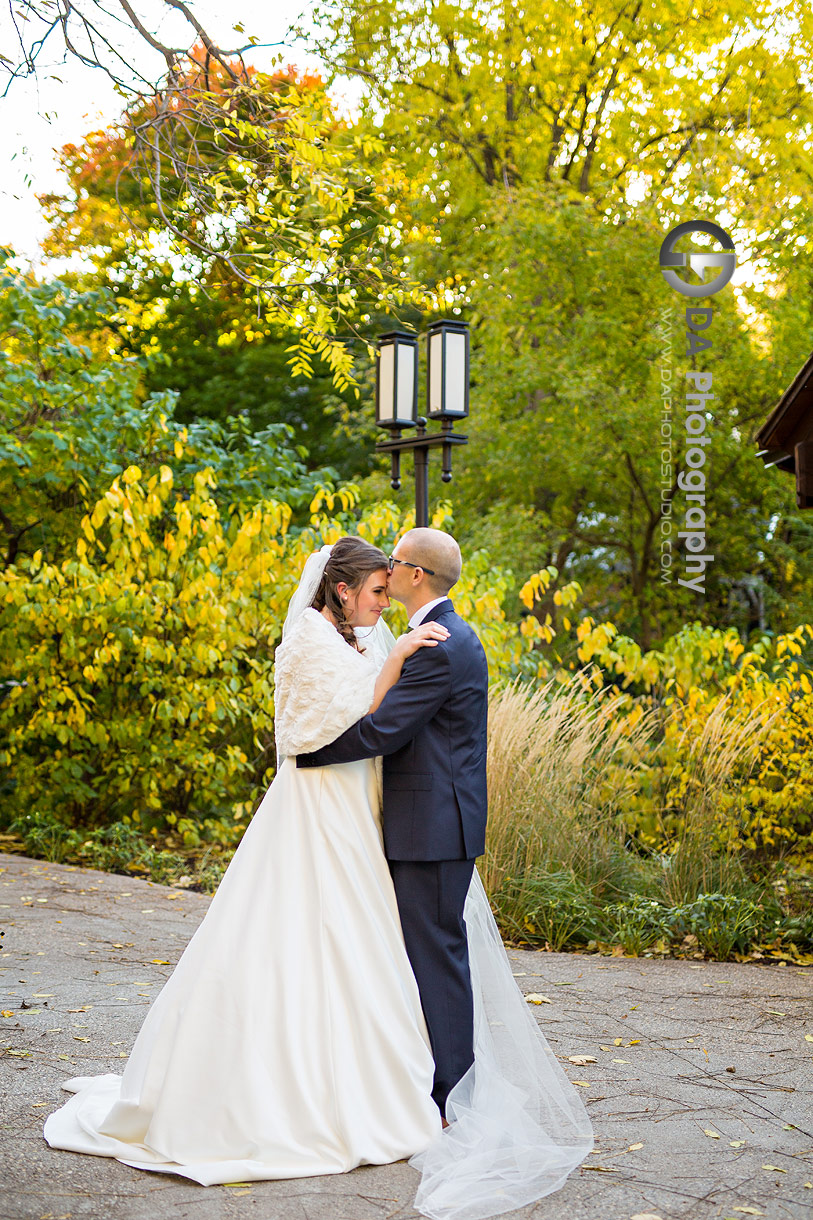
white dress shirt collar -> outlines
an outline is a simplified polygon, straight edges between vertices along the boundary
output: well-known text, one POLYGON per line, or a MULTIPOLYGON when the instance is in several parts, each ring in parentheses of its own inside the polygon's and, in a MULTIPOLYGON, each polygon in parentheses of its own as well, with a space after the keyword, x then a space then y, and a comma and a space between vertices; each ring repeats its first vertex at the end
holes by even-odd
POLYGON ((409 619, 408 624, 409 628, 415 628, 423 622, 427 614, 436 606, 449 599, 446 594, 429 602, 420 607, 409 619))

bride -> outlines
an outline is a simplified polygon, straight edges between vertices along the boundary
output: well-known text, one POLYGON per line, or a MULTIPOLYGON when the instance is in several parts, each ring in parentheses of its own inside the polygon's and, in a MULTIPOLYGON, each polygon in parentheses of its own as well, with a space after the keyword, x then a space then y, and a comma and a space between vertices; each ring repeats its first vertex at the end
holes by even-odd
POLYGON ((72 1096, 44 1122, 44 1138, 51 1147, 107 1156, 137 1168, 181 1175, 204 1185, 341 1173, 363 1164, 385 1164, 407 1157, 422 1174, 414 1206, 434 1220, 477 1220, 516 1208, 559 1188, 592 1148, 592 1130, 584 1106, 546 1043, 517 986, 476 868, 465 907, 474 1005, 474 1064, 448 1095, 445 1130, 432 1095, 434 1065, 417 985, 407 955, 381 833, 381 759, 297 770, 295 756, 325 746, 379 704, 411 653, 445 638, 442 625, 428 622, 396 641, 380 616, 388 604, 386 555, 361 539, 344 538, 310 556, 291 602, 275 657, 275 724, 279 766, 200 924, 143 1021, 122 1075, 78 1076, 61 1084, 72 1096), (343 593, 350 611, 342 622, 331 610, 343 593))

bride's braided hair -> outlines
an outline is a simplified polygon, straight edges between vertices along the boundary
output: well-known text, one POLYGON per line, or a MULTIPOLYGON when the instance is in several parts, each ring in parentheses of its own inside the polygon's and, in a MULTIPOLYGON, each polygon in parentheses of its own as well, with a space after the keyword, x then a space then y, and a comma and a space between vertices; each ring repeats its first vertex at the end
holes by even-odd
POLYGON ((346 642, 352 646, 358 648, 356 636, 347 616, 353 610, 341 598, 337 591, 337 584, 345 581, 350 592, 358 593, 370 574, 388 566, 388 560, 383 551, 358 537, 347 536, 338 540, 333 546, 320 583, 311 606, 320 611, 326 606, 336 619, 337 629, 346 642))

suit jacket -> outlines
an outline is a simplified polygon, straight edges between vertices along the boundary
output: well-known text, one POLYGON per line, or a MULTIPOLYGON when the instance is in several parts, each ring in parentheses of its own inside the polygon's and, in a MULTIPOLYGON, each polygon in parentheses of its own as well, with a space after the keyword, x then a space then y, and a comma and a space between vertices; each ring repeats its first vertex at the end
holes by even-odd
POLYGON ((405 661, 399 681, 388 691, 377 710, 361 719, 329 745, 314 752, 297 756, 297 767, 317 767, 383 755, 383 827, 386 856, 394 860, 445 860, 474 858, 484 852, 487 811, 486 763, 488 674, 484 650, 474 630, 456 614, 448 598, 429 611, 424 621, 439 621, 451 632, 449 638, 433 647, 421 647, 405 661))

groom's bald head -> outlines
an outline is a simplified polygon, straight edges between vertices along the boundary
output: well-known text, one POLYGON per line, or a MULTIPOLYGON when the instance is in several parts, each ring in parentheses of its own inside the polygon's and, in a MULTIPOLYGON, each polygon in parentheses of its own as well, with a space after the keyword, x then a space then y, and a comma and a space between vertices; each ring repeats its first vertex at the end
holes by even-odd
POLYGON ((398 543, 398 554, 400 558, 432 570, 434 575, 425 574, 425 580, 436 596, 446 595, 459 579, 462 568, 462 559, 459 545, 452 536, 436 529, 420 527, 408 531, 398 543))

